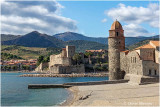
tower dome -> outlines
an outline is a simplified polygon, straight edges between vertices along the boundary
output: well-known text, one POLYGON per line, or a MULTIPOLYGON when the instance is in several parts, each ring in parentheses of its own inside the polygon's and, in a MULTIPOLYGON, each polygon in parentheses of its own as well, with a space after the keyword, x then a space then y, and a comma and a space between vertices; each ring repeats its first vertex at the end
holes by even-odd
POLYGON ((112 25, 110 30, 117 30, 115 29, 123 30, 122 26, 119 21, 116 20, 112 25))

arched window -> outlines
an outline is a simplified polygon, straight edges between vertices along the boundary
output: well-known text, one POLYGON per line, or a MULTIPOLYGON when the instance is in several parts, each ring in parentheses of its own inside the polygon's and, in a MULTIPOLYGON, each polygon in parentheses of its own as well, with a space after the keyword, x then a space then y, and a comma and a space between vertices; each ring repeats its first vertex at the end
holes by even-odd
POLYGON ((118 32, 116 32, 117 37, 118 36, 118 32))
POLYGON ((157 71, 155 69, 155 75, 157 75, 157 71))
POLYGON ((149 68, 149 75, 151 75, 151 70, 149 68))

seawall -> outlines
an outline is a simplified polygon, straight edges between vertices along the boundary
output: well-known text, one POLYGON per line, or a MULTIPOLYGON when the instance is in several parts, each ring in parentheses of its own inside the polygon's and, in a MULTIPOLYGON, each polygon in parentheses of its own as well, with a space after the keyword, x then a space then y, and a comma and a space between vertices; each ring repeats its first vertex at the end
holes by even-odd
POLYGON ((84 73, 82 74, 25 74, 19 76, 21 77, 104 77, 108 76, 108 73, 84 73))
POLYGON ((111 81, 107 80, 105 81, 98 81, 84 82, 74 82, 70 83, 58 84, 29 84, 28 87, 29 89, 33 89, 37 88, 35 89, 40 88, 38 89, 43 88, 69 88, 73 86, 83 86, 88 85, 86 86, 91 85, 95 85, 110 84, 125 83, 126 83, 130 80, 109 80, 111 81))

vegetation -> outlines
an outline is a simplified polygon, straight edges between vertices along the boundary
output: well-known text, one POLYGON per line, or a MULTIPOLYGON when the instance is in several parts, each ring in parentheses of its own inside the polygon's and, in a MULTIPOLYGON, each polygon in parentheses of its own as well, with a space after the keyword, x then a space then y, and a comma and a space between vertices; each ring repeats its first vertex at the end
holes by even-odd
POLYGON ((84 53, 86 57, 87 56, 88 57, 93 55, 93 53, 91 52, 86 52, 84 53))
POLYGON ((5 34, 1 34, 1 41, 6 41, 15 39, 21 36, 19 35, 15 35, 5 34))
POLYGON ((103 63, 99 64, 95 64, 93 67, 94 71, 108 71, 108 64, 103 64, 105 63, 101 64, 103 63))
POLYGON ((38 57, 37 62, 37 66, 41 64, 40 63, 50 62, 48 61, 50 61, 50 57, 48 56, 42 56, 42 55, 38 57))
POLYGON ((22 59, 22 57, 19 57, 19 56, 7 53, 1 53, 1 59, 4 60, 17 59, 22 59))
POLYGON ((72 41, 68 41, 67 44, 70 45, 74 45, 76 48, 76 52, 85 52, 85 50, 93 50, 106 49, 108 48, 108 46, 100 43, 88 41, 82 40, 76 40, 72 41))
MULTIPOLYGON (((32 47, 28 47, 13 45, 2 45, 1 48, 1 52, 3 53, 12 54, 20 57, 24 59, 36 59, 41 55, 46 56, 50 56, 52 54, 57 54, 61 52, 61 49, 59 48, 40 48, 32 47)), ((2 56, 2 59, 7 59, 3 57, 5 56, 2 56)))
POLYGON ((75 64, 79 64, 82 63, 82 59, 81 54, 80 56, 77 52, 73 57, 73 60, 77 63, 75 64))

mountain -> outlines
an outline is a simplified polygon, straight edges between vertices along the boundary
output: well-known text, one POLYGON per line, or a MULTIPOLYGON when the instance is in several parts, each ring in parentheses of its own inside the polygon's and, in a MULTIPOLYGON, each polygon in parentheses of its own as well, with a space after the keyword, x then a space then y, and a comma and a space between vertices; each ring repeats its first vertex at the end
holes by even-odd
MULTIPOLYGON (((4 41, 2 41, 2 45, 8 45, 6 46, 11 45, 16 45, 28 47, 40 47, 44 48, 48 47, 57 48, 62 48, 66 46, 67 45, 72 45, 76 46, 76 51, 79 52, 83 52, 87 49, 107 49, 107 45, 106 45, 99 43, 91 41, 81 40, 75 40, 67 41, 63 41, 54 37, 55 36, 51 36, 44 34, 42 34, 36 31, 34 31, 32 32, 27 34, 23 36, 21 36, 12 40, 4 41)), ((18 48, 15 46, 14 46, 14 48, 18 48)), ((11 48, 10 46, 9 49, 11 48)), ((23 49, 18 49, 21 50, 23 49)), ((6 49, 8 49, 7 47, 6 49)))
POLYGON ((34 31, 32 32, 27 34, 23 36, 21 36, 17 38, 10 40, 6 41, 2 41, 2 45, 20 45, 30 47, 53 47, 57 48, 66 46, 65 45, 65 42, 56 38, 52 36, 50 36, 46 34, 42 34, 36 31, 34 31))
POLYGON ((84 40, 89 41, 96 42, 104 44, 107 44, 108 40, 107 38, 103 38, 101 37, 97 38, 84 36, 84 35, 72 32, 63 32, 65 33, 61 33, 53 35, 55 37, 64 41, 77 40, 84 40))
MULTIPOLYGON (((81 34, 71 32, 67 32, 59 34, 52 36, 45 34, 40 33, 36 31, 34 31, 25 35, 19 36, 10 35, 10 36, 2 34, 2 45, 17 45, 29 47, 41 47, 45 48, 46 47, 61 48, 65 47, 67 45, 75 45, 77 49, 75 50, 78 52, 83 52, 87 49, 107 49, 108 40, 106 36, 106 38, 101 38, 87 37, 81 34), (3 38, 8 37, 8 40, 3 38)), ((153 39, 158 39, 159 37, 159 35, 155 35, 157 36, 149 37, 126 37, 125 39, 126 47, 132 45, 141 41, 153 39)))
POLYGON ((15 35, 5 34, 1 34, 1 41, 6 41, 15 39, 21 36, 22 35, 15 35))
MULTIPOLYGON (((61 33, 54 35, 53 36, 64 41, 77 40, 83 40, 92 41, 104 44, 108 44, 108 38, 106 37, 107 38, 103 37, 97 37, 99 38, 92 37, 88 37, 81 34, 76 33, 72 32, 64 32, 66 33, 61 33)), ((158 38, 159 38, 159 35, 155 35, 157 36, 150 37, 146 37, 142 36, 138 37, 125 37, 125 43, 127 46, 132 45, 138 42, 149 39, 158 38)))

